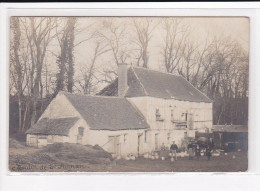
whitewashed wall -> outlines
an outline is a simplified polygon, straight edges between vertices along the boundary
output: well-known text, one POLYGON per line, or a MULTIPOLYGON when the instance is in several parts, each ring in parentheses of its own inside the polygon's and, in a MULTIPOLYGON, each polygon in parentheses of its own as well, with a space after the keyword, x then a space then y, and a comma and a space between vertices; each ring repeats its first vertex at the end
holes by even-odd
POLYGON ((150 138, 150 149, 154 150, 155 142, 155 134, 159 134, 158 138, 160 146, 163 143, 169 147, 173 140, 180 146, 181 142, 185 135, 187 131, 187 135, 191 137, 195 137, 195 131, 205 132, 207 127, 210 131, 212 127, 212 103, 205 103, 203 102, 199 103, 195 102, 183 101, 172 99, 164 99, 145 96, 146 97, 139 97, 127 98, 130 102, 136 106, 145 117, 152 131, 150 138), (171 110, 173 110, 173 120, 185 121, 185 116, 180 116, 185 113, 193 114, 193 130, 185 129, 179 130, 176 126, 172 121, 171 114, 171 110), (156 121, 156 109, 159 109, 160 114, 163 121, 156 121))
POLYGON ((71 128, 69 133, 68 136, 65 136, 63 142, 74 143, 79 143, 84 145, 88 144, 88 134, 89 128, 84 119, 79 119, 81 120, 78 120, 72 128, 71 128), (84 128, 84 132, 83 135, 82 140, 81 142, 77 142, 77 138, 79 134, 78 128, 80 127, 84 128))
POLYGON ((147 147, 150 147, 144 143, 144 129, 140 129, 138 130, 119 130, 115 131, 103 130, 89 130, 88 137, 89 141, 87 143, 93 146, 97 144, 105 150, 109 152, 109 148, 110 144, 109 140, 109 136, 119 136, 119 141, 121 149, 121 154, 122 156, 126 156, 128 154, 135 154, 135 156, 138 152, 138 135, 142 135, 141 138, 141 142, 140 153, 144 153, 147 152, 147 147), (126 141, 124 141, 124 135, 126 135, 126 141))
POLYGON ((145 117, 151 128, 152 129, 174 129, 176 125, 171 122, 171 110, 173 108, 174 120, 180 120, 184 121, 185 117, 181 117, 181 114, 187 112, 193 114, 193 118, 194 122, 194 128, 199 129, 212 128, 212 103, 201 103, 185 101, 181 101, 172 99, 164 99, 151 97, 142 97, 126 98, 139 109, 145 117), (157 108, 158 108, 162 117, 165 121, 156 121, 156 117, 155 112, 157 108))
POLYGON ((63 93, 59 93, 51 102, 44 112, 41 116, 39 120, 42 118, 58 118, 75 117, 81 117, 80 115, 71 104, 63 93))
POLYGON ((64 138, 65 140, 66 136, 58 135, 41 135, 27 134, 26 137, 26 145, 36 147, 41 147, 45 146, 49 144, 58 143, 64 143, 64 138), (35 140, 35 142, 31 142, 31 139, 29 138, 34 138, 35 140), (43 137, 46 139, 41 139, 41 137, 43 137), (52 141, 49 141, 50 140, 52 141))

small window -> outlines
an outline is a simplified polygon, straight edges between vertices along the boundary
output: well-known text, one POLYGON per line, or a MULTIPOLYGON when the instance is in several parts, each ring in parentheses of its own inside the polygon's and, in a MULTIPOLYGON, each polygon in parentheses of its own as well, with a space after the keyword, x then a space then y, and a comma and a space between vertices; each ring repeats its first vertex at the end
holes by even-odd
POLYGON ((188 113, 185 113, 185 121, 188 121, 188 113))
POLYGON ((162 119, 161 115, 158 108, 156 110, 156 121, 163 121, 165 119, 162 119))
POLYGON ((84 132, 84 128, 83 127, 79 127, 78 130, 78 135, 83 136, 84 132))
POLYGON ((174 111, 175 110, 171 109, 171 119, 174 120, 174 111))
POLYGON ((147 143, 147 135, 148 131, 146 130, 144 133, 144 142, 147 143))

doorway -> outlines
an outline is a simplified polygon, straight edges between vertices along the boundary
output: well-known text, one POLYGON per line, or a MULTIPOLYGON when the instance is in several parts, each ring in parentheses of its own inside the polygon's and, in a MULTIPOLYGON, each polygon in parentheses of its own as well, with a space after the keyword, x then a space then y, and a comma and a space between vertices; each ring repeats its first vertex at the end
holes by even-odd
POLYGON ((109 136, 109 141, 108 152, 116 155, 117 156, 121 155, 121 149, 120 136, 109 136))
POLYGON ((138 134, 138 142, 137 151, 138 155, 140 155, 142 151, 142 144, 143 146, 142 135, 144 134, 138 134))

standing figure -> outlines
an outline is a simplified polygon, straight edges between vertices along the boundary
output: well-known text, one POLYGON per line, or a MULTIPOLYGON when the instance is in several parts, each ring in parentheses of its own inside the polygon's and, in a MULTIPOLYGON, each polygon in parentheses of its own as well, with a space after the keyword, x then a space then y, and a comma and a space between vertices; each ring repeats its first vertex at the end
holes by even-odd
POLYGON ((165 143, 162 143, 161 150, 166 150, 166 148, 164 144, 165 143))
POLYGON ((210 160, 211 154, 211 147, 208 145, 206 148, 206 155, 208 160, 210 160))
POLYGON ((187 147, 188 148, 189 160, 193 159, 194 153, 193 146, 194 145, 190 142, 187 147))
POLYGON ((195 149, 195 154, 197 158, 198 161, 199 159, 199 158, 201 155, 200 151, 201 153, 200 146, 198 144, 195 149))
POLYGON ((212 137, 210 137, 209 140, 209 145, 211 150, 213 150, 214 146, 214 142, 212 137))
POLYGON ((177 160, 177 153, 178 147, 175 143, 175 142, 174 140, 170 148, 172 155, 173 156, 175 157, 175 160, 177 160))

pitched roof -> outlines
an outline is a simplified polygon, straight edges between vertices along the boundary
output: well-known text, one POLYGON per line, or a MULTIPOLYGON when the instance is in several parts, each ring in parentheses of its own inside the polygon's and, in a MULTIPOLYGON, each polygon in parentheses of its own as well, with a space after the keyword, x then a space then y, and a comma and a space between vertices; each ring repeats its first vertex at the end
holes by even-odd
POLYGON ((97 94, 97 95, 108 96, 117 96, 118 92, 117 93, 118 87, 118 78, 116 78, 113 82, 109 84, 105 87, 98 93, 97 94))
POLYGON ((68 135, 69 133, 70 128, 79 120, 79 118, 73 117, 71 118, 59 118, 55 119, 43 118, 40 120, 34 125, 29 129, 25 132, 28 134, 36 134, 55 135, 68 135))
POLYGON ((214 133, 215 132, 248 132, 248 126, 244 125, 213 125, 212 129, 214 133))
POLYGON ((144 117, 128 100, 124 98, 114 97, 90 96, 70 94, 71 93, 63 93, 75 108, 82 116, 86 121, 90 128, 90 129, 101 130, 111 130, 134 129, 141 129, 150 128, 146 121, 144 117))
MULTIPOLYGON (((127 97, 150 96, 159 98, 170 99, 174 99, 187 101, 198 102, 205 102, 209 103, 213 101, 189 83, 186 79, 181 76, 177 76, 172 74, 151 70, 144 68, 132 67, 128 69, 128 80, 127 80, 129 88, 125 96, 127 97)), ((101 95, 116 94, 117 92, 117 87, 115 87, 116 82, 112 85, 110 85, 103 89, 99 94, 101 95)))

